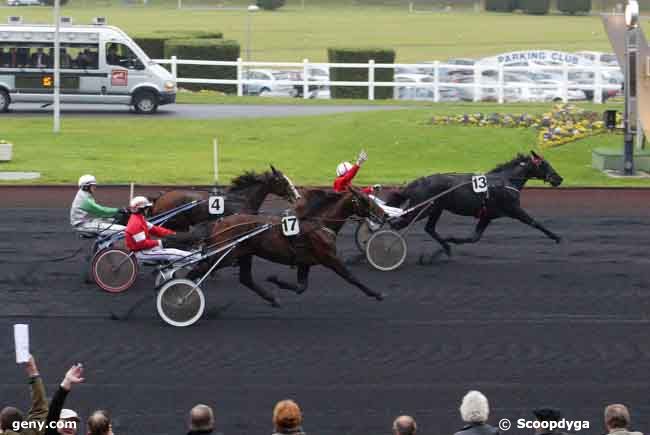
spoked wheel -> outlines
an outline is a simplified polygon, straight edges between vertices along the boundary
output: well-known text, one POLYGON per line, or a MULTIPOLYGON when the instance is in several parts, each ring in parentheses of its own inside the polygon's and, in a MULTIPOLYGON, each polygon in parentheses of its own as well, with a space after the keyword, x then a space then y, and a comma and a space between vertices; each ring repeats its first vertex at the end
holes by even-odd
POLYGON ((192 325, 201 318, 205 308, 205 300, 203 292, 193 281, 186 279, 172 279, 163 285, 160 290, 157 297, 157 309, 160 316, 164 321, 170 325, 177 327, 184 327, 192 325))
POLYGON ((389 271, 397 269, 405 261, 407 253, 407 245, 405 240, 402 235, 395 231, 391 230, 383 230, 375 233, 371 236, 366 245, 366 256, 369 263, 375 268, 381 271, 389 271))
POLYGON ((131 287, 137 278, 138 270, 138 264, 134 256, 130 253, 124 250, 115 248, 107 248, 98 252, 93 259, 91 272, 95 283, 102 289, 111 293, 119 293, 125 291, 131 287))
POLYGON ((363 220, 363 221, 359 223, 355 231, 355 243, 360 252, 365 253, 366 251, 366 246, 368 241, 373 234, 381 228, 381 224, 374 224, 378 227, 373 230, 367 220, 363 220))

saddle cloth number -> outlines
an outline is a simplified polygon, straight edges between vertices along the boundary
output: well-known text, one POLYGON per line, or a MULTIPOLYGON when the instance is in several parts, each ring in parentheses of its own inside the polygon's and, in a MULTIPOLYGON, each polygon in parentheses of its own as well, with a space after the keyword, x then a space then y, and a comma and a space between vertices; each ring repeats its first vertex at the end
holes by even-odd
POLYGON ((285 236, 294 236, 300 234, 299 222, 297 217, 293 216, 287 216, 282 218, 282 231, 285 236))
POLYGON ((225 201, 224 197, 220 196, 210 196, 208 200, 208 210, 210 214, 216 215, 220 215, 224 213, 225 209, 225 201))
POLYGON ((483 175, 472 176, 472 186, 475 193, 482 193, 487 192, 488 188, 488 184, 487 177, 483 175))

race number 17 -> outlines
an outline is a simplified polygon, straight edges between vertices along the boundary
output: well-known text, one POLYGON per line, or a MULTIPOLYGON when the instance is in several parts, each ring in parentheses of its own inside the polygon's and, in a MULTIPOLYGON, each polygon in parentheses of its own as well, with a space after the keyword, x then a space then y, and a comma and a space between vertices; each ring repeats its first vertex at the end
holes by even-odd
POLYGON ((287 216, 282 218, 282 231, 285 236, 294 236, 300 233, 298 218, 294 216, 287 216))
POLYGON ((473 176, 472 179, 472 186, 475 193, 482 193, 487 191, 488 190, 488 186, 487 177, 483 175, 479 175, 477 176, 473 176))

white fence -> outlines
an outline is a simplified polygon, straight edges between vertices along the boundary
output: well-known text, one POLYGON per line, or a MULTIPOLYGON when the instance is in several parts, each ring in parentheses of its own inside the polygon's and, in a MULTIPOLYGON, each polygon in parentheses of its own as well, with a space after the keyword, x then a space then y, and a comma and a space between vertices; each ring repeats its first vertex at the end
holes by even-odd
POLYGON ((506 66, 493 64, 461 65, 436 62, 421 64, 391 64, 375 63, 372 59, 367 63, 311 63, 306 59, 301 62, 262 62, 244 61, 240 58, 236 61, 219 61, 183 60, 174 56, 170 59, 156 59, 157 64, 171 64, 171 72, 178 84, 222 84, 237 85, 237 96, 244 96, 244 85, 257 85, 264 83, 302 87, 302 95, 304 99, 310 98, 310 87, 321 86, 367 87, 369 100, 375 100, 375 90, 379 87, 432 89, 430 101, 441 102, 441 91, 456 89, 470 95, 473 102, 489 99, 502 103, 516 100, 516 95, 525 92, 528 98, 521 97, 520 101, 560 100, 567 102, 572 99, 572 91, 592 91, 594 103, 602 103, 604 91, 621 91, 621 82, 607 82, 603 80, 603 73, 620 71, 619 67, 571 65, 567 64, 559 66, 536 65, 532 66, 506 66), (227 66, 236 67, 236 79, 218 79, 178 77, 178 65, 227 66), (310 78, 310 70, 315 69, 324 69, 328 71, 332 68, 345 68, 368 69, 368 81, 335 81, 310 78), (403 81, 383 82, 375 80, 376 70, 385 68, 429 71, 429 81, 403 81), (245 78, 245 70, 256 69, 273 69, 294 70, 302 73, 300 80, 279 80, 267 81, 245 78), (553 80, 529 81, 516 81, 508 80, 507 73, 541 73, 553 75, 553 80), (464 71, 467 82, 446 81, 443 75, 448 71, 464 71), (571 76, 579 73, 593 73, 593 78, 587 83, 581 83, 570 80, 571 76))

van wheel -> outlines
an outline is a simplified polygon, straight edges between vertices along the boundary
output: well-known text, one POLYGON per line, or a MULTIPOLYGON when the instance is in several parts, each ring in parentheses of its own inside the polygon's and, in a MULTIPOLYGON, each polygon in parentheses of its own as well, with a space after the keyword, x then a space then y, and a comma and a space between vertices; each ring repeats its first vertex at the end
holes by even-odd
POLYGON ((156 112, 158 107, 158 98, 153 92, 149 91, 142 91, 135 94, 133 98, 133 105, 137 113, 147 114, 151 114, 156 112))
POLYGON ((10 104, 10 99, 9 95, 6 90, 0 89, 0 112, 7 112, 10 104))

